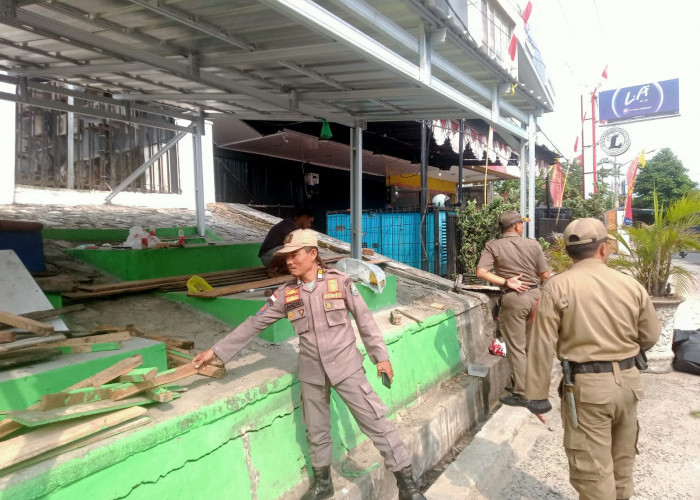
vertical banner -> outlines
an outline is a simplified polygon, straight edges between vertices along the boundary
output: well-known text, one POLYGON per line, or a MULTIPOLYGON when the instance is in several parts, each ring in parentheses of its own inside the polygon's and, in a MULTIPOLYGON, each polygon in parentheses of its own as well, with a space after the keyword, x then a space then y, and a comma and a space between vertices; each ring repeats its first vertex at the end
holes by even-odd
POLYGON ((627 189, 627 194, 625 208, 625 215, 623 224, 631 227, 633 223, 632 206, 632 195, 634 188, 634 184, 636 177, 639 163, 638 158, 635 158, 629 167, 626 175, 627 189))
POLYGON ((561 207, 562 205, 563 192, 564 188, 563 183, 564 182, 561 165, 558 161, 553 167, 552 174, 550 181, 550 192, 553 202, 553 207, 561 207))

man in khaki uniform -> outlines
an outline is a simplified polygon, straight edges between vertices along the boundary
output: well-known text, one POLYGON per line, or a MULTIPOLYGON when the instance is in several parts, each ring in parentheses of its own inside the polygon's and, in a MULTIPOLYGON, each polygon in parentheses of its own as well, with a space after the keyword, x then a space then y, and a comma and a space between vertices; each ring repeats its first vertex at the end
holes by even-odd
POLYGON ((607 267, 609 252, 606 228, 598 219, 584 218, 573 221, 564 232, 566 248, 574 263, 573 267, 561 274, 553 277, 544 285, 537 309, 528 355, 526 396, 531 400, 527 409, 538 415, 552 409, 548 400, 552 365, 552 353, 569 364, 573 385, 563 385, 562 416, 564 431, 564 445, 569 463, 570 481, 583 500, 602 500, 627 499, 634 493, 632 475, 638 435, 637 404, 643 393, 641 378, 635 362, 641 350, 646 351, 656 343, 661 332, 658 318, 646 290, 633 278, 607 267))
POLYGON ((507 346, 506 356, 510 366, 513 380, 512 388, 505 388, 512 394, 499 399, 504 404, 514 406, 524 406, 528 403, 525 397, 525 384, 528 340, 530 335, 532 313, 539 296, 539 282, 548 279, 551 273, 540 244, 534 240, 522 237, 524 228, 523 219, 517 211, 505 211, 499 217, 499 225, 502 233, 500 237, 487 242, 477 265, 476 276, 503 288, 499 317, 499 325, 507 346))
POLYGON ((308 229, 299 229, 289 234, 278 254, 285 255, 289 272, 298 278, 280 287, 260 310, 208 350, 195 356, 193 362, 196 368, 207 364, 217 357, 224 362, 228 361, 266 327, 284 317, 288 318, 299 337, 299 354, 297 375, 300 382, 303 416, 314 478, 310 488, 301 500, 318 500, 331 497, 334 491, 330 473, 332 454, 330 411, 330 390, 332 386, 346 404, 361 429, 372 441, 383 457, 387 468, 396 476, 400 500, 426 500, 414 483, 410 457, 395 427, 386 417, 386 408, 369 384, 362 365, 364 357, 357 348, 355 335, 348 312, 352 313, 370 360, 377 365, 377 377, 384 373, 392 380, 393 372, 383 336, 366 304, 349 276, 337 270, 323 268, 318 254, 316 233, 308 229))

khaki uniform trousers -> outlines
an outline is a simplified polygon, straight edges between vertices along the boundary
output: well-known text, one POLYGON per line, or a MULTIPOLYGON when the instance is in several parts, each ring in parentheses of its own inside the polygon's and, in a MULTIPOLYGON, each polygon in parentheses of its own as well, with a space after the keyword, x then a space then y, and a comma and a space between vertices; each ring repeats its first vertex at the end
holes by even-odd
MULTIPOLYGON (((363 369, 360 369, 351 376, 333 386, 352 414, 362 432, 369 437, 382 456, 387 469, 394 472, 411 465, 411 460, 395 426, 386 417, 386 407, 371 387, 363 369)), ((313 467, 329 466, 332 462, 332 450, 330 410, 330 382, 327 378, 324 386, 300 381, 303 416, 303 422, 306 427, 306 435, 309 446, 310 459, 313 467)))
POLYGON ((573 390, 578 420, 578 428, 573 427, 566 395, 562 400, 562 420, 564 431, 564 445, 569 464, 570 483, 578 491, 580 500, 604 500, 627 499, 633 495, 633 468, 639 430, 637 418, 637 403, 643 396, 641 377, 636 367, 621 371, 617 362, 613 362, 613 373, 576 373, 573 390))
POLYGON ((506 293, 502 296, 499 314, 499 327, 507 346, 507 358, 513 378, 513 393, 524 396, 526 379, 527 355, 527 347, 532 327, 532 314, 540 295, 540 288, 534 288, 521 293, 515 291, 506 293))

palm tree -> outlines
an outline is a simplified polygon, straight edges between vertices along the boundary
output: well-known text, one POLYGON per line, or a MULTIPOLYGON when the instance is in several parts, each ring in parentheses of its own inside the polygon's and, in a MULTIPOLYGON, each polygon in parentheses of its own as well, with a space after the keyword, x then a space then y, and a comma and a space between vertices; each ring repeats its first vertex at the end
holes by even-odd
POLYGON ((618 233, 614 235, 630 255, 610 259, 609 265, 614 268, 628 272, 640 282, 651 296, 666 296, 672 292, 669 282, 672 278, 676 295, 682 296, 689 290, 694 278, 689 271, 672 263, 673 254, 690 249, 700 250, 700 232, 696 229, 700 224, 700 195, 696 192, 673 202, 665 211, 663 205, 659 206, 658 197, 654 192, 654 224, 642 224, 628 228, 630 244, 618 233))

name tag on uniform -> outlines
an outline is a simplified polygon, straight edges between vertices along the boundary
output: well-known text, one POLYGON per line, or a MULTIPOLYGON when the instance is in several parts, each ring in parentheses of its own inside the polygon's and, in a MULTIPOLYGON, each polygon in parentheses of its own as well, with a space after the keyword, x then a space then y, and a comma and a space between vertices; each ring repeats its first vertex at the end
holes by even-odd
POLYGON ((323 300, 332 299, 342 299, 343 297, 343 293, 341 292, 336 292, 332 293, 329 293, 323 294, 322 298, 323 300))
POLYGON ((303 306, 303 302, 300 300, 296 300, 296 301, 288 303, 285 304, 285 309, 289 311, 289 310, 298 308, 299 307, 303 306))

